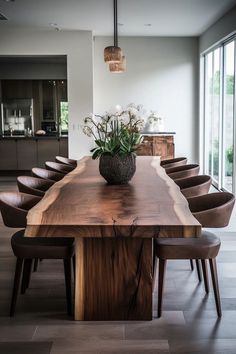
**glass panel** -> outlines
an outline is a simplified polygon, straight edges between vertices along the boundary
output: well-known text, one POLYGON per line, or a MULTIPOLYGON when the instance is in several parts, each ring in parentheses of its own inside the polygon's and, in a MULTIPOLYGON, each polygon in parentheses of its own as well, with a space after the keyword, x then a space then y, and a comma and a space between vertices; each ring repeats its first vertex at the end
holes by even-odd
POLYGON ((43 98, 43 120, 48 121, 54 120, 55 116, 55 111, 54 106, 55 108, 54 99, 54 88, 56 84, 57 83, 53 80, 45 80, 42 82, 43 98))
POLYGON ((214 51, 209 53, 206 57, 206 66, 205 89, 205 149, 206 173, 212 176, 213 180, 218 184, 219 178, 219 134, 220 112, 220 50, 219 48, 214 51))
POLYGON ((232 192, 233 177, 233 162, 234 140, 234 127, 233 123, 234 111, 234 65, 235 45, 233 41, 224 46, 224 63, 225 61, 224 70, 224 103, 223 132, 224 136, 223 155, 223 187, 228 191, 232 192))
POLYGON ((212 175, 212 84, 213 62, 213 56, 212 52, 205 56, 206 71, 205 75, 205 153, 206 169, 206 173, 210 175, 212 175))
POLYGON ((212 170, 213 174, 212 176, 214 180, 218 182, 219 180, 219 134, 220 112, 220 50, 219 48, 214 51, 213 56, 213 71, 212 90, 213 98, 212 105, 213 103, 212 112, 212 151, 213 159, 212 163, 213 167, 212 170))
POLYGON ((1 104, 2 118, 2 134, 5 135, 17 136, 20 135, 31 135, 33 130, 32 109, 32 99, 10 99, 1 104))
POLYGON ((68 131, 68 102, 62 102, 61 100, 60 105, 60 124, 61 134, 69 132, 68 131))

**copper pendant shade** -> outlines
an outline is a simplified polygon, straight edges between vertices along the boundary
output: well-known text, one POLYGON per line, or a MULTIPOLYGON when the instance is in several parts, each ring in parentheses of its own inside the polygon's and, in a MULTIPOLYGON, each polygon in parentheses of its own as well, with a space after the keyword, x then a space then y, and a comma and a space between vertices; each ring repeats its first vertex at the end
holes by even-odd
POLYGON ((113 46, 109 46, 104 49, 104 60, 108 65, 109 63, 109 68, 111 72, 122 72, 126 70, 121 69, 125 66, 126 66, 123 54, 121 49, 118 45, 118 34, 117 13, 117 0, 114 0, 113 4, 114 6, 114 44, 113 46), (119 71, 118 69, 119 66, 119 71), (117 70, 114 69, 116 68, 117 70))
POLYGON ((110 72, 115 73, 121 73, 126 71, 126 60, 125 56, 122 56, 122 60, 118 63, 111 63, 109 64, 109 68, 110 72))
POLYGON ((115 63, 119 63, 122 59, 122 51, 120 47, 116 46, 109 46, 104 49, 104 61, 108 64, 115 63))

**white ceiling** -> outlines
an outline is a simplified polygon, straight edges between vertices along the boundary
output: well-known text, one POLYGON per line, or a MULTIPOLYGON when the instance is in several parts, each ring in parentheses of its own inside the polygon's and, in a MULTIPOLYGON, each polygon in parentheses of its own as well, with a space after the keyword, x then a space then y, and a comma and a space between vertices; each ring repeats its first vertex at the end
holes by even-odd
MULTIPOLYGON (((118 0, 118 22, 124 24, 119 29, 119 35, 132 36, 198 36, 236 4, 236 0, 118 0), (151 26, 145 26, 145 24, 151 24, 151 26)), ((12 0, 0 0, 0 13, 7 17, 9 21, 0 21, 0 28, 16 27, 50 29, 55 30, 50 23, 54 24, 62 30, 92 30, 95 35, 113 35, 113 0, 12 0)))

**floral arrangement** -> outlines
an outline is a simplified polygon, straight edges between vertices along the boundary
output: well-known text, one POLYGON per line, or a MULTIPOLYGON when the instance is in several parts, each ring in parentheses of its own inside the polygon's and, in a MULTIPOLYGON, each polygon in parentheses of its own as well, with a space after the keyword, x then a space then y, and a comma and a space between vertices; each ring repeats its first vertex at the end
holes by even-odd
POLYGON ((140 105, 129 104, 125 109, 117 105, 115 112, 107 112, 104 116, 91 114, 87 117, 84 120, 83 132, 89 137, 93 137, 96 145, 96 147, 91 150, 93 159, 98 158, 105 154, 113 156, 117 155, 121 157, 126 156, 136 151, 137 147, 142 141, 142 137, 141 132, 145 122, 143 118, 144 116, 144 111, 142 106, 140 105))
POLYGON ((147 120, 150 125, 158 123, 162 123, 162 121, 163 119, 157 115, 157 112, 151 111, 149 116, 147 120))

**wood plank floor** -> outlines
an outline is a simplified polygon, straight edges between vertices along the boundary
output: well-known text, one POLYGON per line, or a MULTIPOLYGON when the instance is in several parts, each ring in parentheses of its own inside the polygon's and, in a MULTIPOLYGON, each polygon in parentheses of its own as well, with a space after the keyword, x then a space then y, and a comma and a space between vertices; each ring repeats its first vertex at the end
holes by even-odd
MULTIPOLYGON (((145 322, 75 322, 66 316, 65 292, 62 261, 43 261, 40 265, 37 273, 33 273, 30 287, 25 295, 19 295, 15 318, 8 317, 15 262, 10 245, 10 237, 15 230, 4 227, 0 218, 0 353, 7 354, 50 354, 80 354, 84 353, 143 354, 167 354, 236 354, 236 231, 218 231, 222 241, 222 245, 218 261, 218 269, 222 303, 223 317, 219 320, 216 315, 214 300, 212 292, 206 297, 203 285, 198 283, 196 273, 191 271, 188 262, 184 261, 177 262, 173 261, 168 263, 163 309, 163 316, 160 320, 156 318, 156 287, 154 293, 154 304, 153 321, 145 322)), ((16 182, 2 179, 0 181, 0 191, 16 190, 16 182)))

